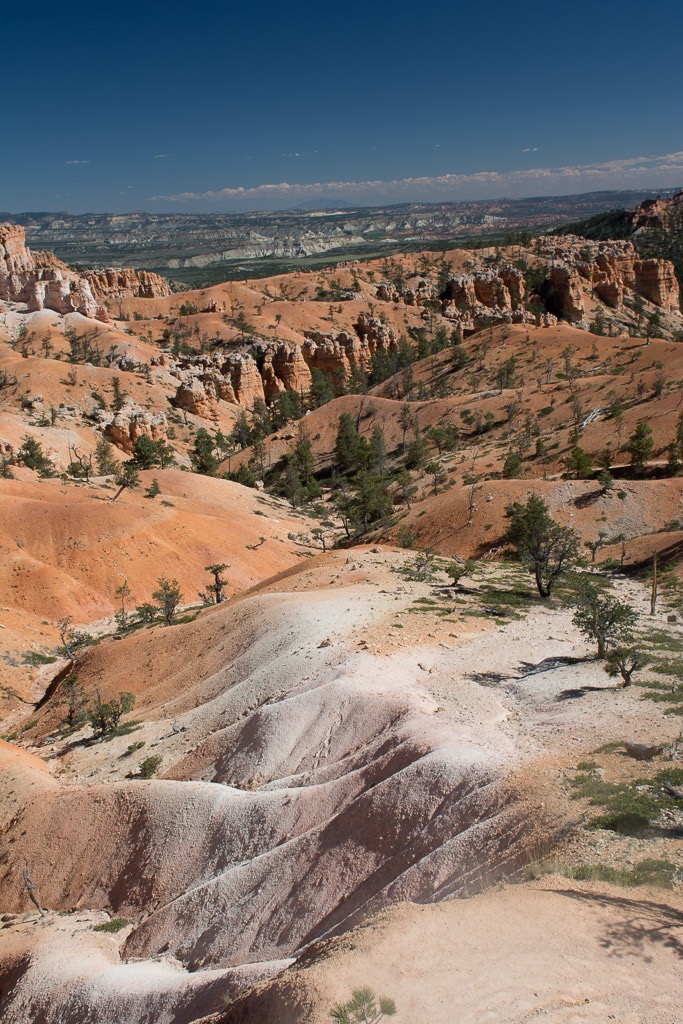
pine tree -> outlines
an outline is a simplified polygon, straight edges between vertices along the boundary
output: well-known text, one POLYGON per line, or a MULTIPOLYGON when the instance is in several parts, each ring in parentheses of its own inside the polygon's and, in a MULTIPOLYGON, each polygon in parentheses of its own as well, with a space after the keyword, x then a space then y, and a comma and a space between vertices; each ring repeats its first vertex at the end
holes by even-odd
POLYGON ((133 461, 137 467, 143 470, 147 470, 153 468, 157 462, 157 454, 155 442, 151 438, 146 435, 142 435, 135 440, 133 451, 133 461))
POLYGON ((214 441, 210 434, 206 429, 202 427, 196 432, 193 448, 190 456, 194 470, 199 473, 207 475, 215 475, 218 469, 219 463, 214 451, 215 447, 214 441))
POLYGON ((648 424, 644 420, 640 420, 626 447, 631 456, 631 463, 634 469, 638 473, 642 473, 648 460, 652 453, 654 446, 654 441, 652 431, 648 424))
POLYGON ((122 466, 116 476, 115 481, 118 489, 111 499, 112 502, 116 501, 123 491, 127 489, 135 489, 139 483, 139 473, 133 462, 128 462, 122 466))
POLYGON ((609 649, 618 646, 628 644, 632 638, 632 631, 637 621, 637 614, 630 606, 609 595, 603 595, 591 582, 584 582, 579 590, 577 598, 577 608, 573 618, 574 625, 588 638, 597 642, 597 658, 605 658, 609 649))
POLYGON ((347 413, 342 413, 339 419, 335 448, 336 464, 340 473, 347 473, 357 468, 359 445, 360 437, 353 418, 347 413))
POLYGON ((574 474, 577 479, 582 479, 587 477, 592 473, 593 469, 592 461, 585 451, 581 447, 577 446, 572 449, 570 457, 566 461, 566 465, 570 472, 574 474))
POLYGON ((371 437, 370 446, 370 466, 373 471, 383 477, 387 469, 387 452, 385 438, 383 428, 376 424, 371 437))
POLYGON ((532 493, 524 504, 516 502, 506 507, 506 516, 510 523, 506 535, 506 540, 515 546, 520 559, 534 577, 540 597, 549 598, 554 583, 572 567, 578 556, 579 539, 574 531, 555 522, 544 499, 540 495, 532 493))
POLYGON ((223 575, 226 569, 230 567, 228 563, 216 563, 204 567, 206 572, 210 573, 213 578, 213 583, 206 588, 212 595, 216 604, 222 603, 225 598, 225 589, 226 581, 223 575))
POLYGON ((162 576, 157 581, 158 589, 152 593, 152 597, 157 603, 165 621, 166 625, 172 625, 174 622, 176 610, 182 599, 182 594, 177 580, 167 578, 162 576))
POLYGON ((102 438, 97 443, 95 449, 95 462, 98 474, 102 476, 112 475, 116 472, 118 463, 114 457, 114 447, 106 438, 102 438))

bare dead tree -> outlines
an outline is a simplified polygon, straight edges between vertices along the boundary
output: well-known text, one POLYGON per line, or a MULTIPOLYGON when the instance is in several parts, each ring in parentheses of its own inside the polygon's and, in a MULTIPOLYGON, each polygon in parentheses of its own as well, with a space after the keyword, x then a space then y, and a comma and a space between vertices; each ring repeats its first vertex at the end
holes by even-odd
POLYGON ((86 483, 90 483, 90 476, 92 472, 93 455, 92 451, 87 457, 79 452, 79 450, 74 446, 70 445, 68 449, 72 457, 72 462, 76 464, 80 467, 81 472, 85 479, 86 483))
POLYGON ((474 482, 470 488, 468 506, 468 517, 467 524, 469 527, 472 523, 475 507, 475 496, 479 486, 474 482))
POLYGON ((47 912, 43 907, 37 894, 35 884, 32 880, 30 872, 30 866, 28 861, 25 861, 24 870, 24 884, 23 888, 27 893, 30 899, 38 910, 41 916, 46 916, 47 912))
POLYGON ((76 663, 76 657, 72 649, 74 641, 73 620, 72 616, 66 616, 59 621, 57 625, 62 645, 66 655, 72 663, 76 663))

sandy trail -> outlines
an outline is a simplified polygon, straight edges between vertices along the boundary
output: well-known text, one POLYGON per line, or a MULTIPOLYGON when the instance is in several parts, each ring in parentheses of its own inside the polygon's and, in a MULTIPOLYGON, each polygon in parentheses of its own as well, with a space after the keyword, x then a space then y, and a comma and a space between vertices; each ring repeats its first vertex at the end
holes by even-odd
POLYGON ((423 907, 404 905, 390 909, 369 924, 325 945, 276 979, 266 982, 216 1021, 226 1024, 266 1021, 281 1024, 323 1024, 329 1020, 329 1009, 361 985, 369 985, 378 994, 391 996, 397 1004, 396 1022, 430 1021, 434 1024, 527 1024, 539 1020, 553 1024, 601 1024, 611 1020, 624 1024, 677 1024, 683 1013, 683 982, 680 975, 680 959, 683 948, 683 902, 659 891, 615 892, 604 886, 575 885, 557 877, 540 883, 491 891, 473 898, 423 907))

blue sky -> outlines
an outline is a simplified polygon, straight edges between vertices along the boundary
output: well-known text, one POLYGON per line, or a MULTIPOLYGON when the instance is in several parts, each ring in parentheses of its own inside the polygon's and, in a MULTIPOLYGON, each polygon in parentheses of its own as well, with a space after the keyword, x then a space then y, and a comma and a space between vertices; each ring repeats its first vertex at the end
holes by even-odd
POLYGON ((364 203, 447 200, 573 193, 605 188, 657 188, 683 185, 683 15, 680 4, 665 0, 652 8, 631 2, 505 3, 368 2, 238 5, 228 2, 86 4, 76 0, 64 8, 38 0, 30 5, 12 4, 3 13, 2 109, 0 113, 0 211, 224 211, 283 208, 319 198, 364 203))

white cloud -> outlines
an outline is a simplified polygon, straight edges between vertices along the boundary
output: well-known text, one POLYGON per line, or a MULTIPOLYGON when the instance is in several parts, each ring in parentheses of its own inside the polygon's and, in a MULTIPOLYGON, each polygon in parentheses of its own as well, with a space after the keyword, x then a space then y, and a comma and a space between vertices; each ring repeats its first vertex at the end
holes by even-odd
POLYGON ((657 156, 643 156, 607 162, 549 168, 540 167, 506 171, 483 171, 467 174, 449 174, 388 180, 336 181, 305 183, 270 183, 253 186, 228 187, 204 192, 189 191, 172 195, 150 197, 157 201, 190 202, 231 202, 257 209, 261 202, 286 206, 313 197, 356 199, 360 202, 395 202, 475 199, 562 194, 605 189, 651 188, 680 186, 683 182, 683 151, 657 156))
POLYGON ((89 164, 91 160, 75 159, 64 161, 68 165, 82 165, 89 164))
POLYGON ((171 154, 165 153, 154 154, 154 159, 164 159, 169 158, 171 154))

